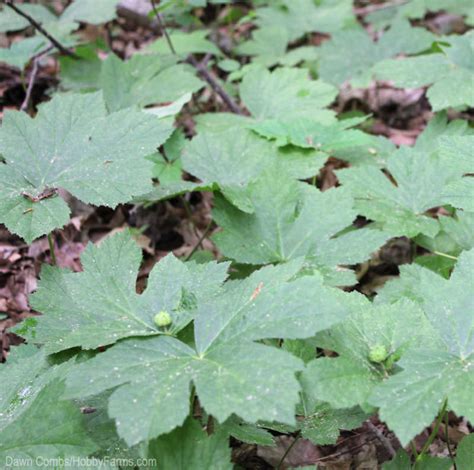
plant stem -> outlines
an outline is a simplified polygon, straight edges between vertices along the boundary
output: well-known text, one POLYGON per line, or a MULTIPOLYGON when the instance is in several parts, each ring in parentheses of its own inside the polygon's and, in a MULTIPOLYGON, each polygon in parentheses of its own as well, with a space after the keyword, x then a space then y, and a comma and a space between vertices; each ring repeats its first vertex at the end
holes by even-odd
POLYGON ((433 251, 434 254, 447 258, 453 260, 458 260, 458 257, 453 256, 442 252, 437 251, 433 251))
POLYGON ((162 32, 164 36, 173 55, 177 55, 176 51, 169 35, 162 19, 161 14, 157 11, 155 0, 151 0, 152 5, 157 21, 162 32))
MULTIPOLYGON (((244 114, 242 110, 222 87, 217 80, 206 67, 207 59, 201 63, 196 60, 191 53, 186 60, 195 67, 198 73, 222 99, 227 106, 233 113, 241 115, 244 114)), ((159 28, 166 40, 169 48, 173 55, 178 55, 170 37, 161 15, 157 9, 155 0, 151 0, 153 10, 157 20, 159 28)))
POLYGON ((411 441, 411 447, 413 455, 415 458, 416 459, 418 458, 418 454, 415 443, 413 442, 415 441, 411 441))
POLYGON ((284 461, 289 454, 296 443, 300 438, 302 434, 298 433, 294 440, 287 449, 280 460, 277 466, 276 465, 276 470, 280 470, 282 465, 283 465, 284 461))
POLYGON ((202 249, 203 248, 202 243, 208 234, 211 228, 212 224, 213 221, 211 220, 200 237, 198 241, 191 251, 186 257, 183 261, 188 261, 196 251, 200 245, 202 249))
POLYGON ((49 246, 52 265, 56 267, 57 263, 54 246, 54 242, 53 237, 51 232, 47 235, 49 246))
POLYGON ((382 9, 391 8, 399 6, 401 6, 407 3, 407 0, 394 0, 396 1, 388 2, 381 4, 370 5, 366 7, 358 8, 354 8, 354 13, 358 16, 363 16, 374 12, 382 9))
POLYGON ((21 111, 27 111, 28 109, 31 97, 38 71, 39 67, 39 58, 34 58, 31 72, 28 85, 26 92, 25 98, 20 108, 21 111))
POLYGON ((450 443, 448 430, 449 428, 449 412, 445 412, 445 438, 447 446, 448 451, 451 459, 453 463, 453 466, 455 470, 457 469, 454 455, 453 454, 450 443))
POLYGON ((444 402, 436 420, 434 427, 430 435, 416 459, 416 461, 420 461, 428 450, 430 446, 438 434, 439 428, 443 420, 447 407, 447 398, 444 402))
POLYGON ((396 452, 394 448, 388 439, 384 435, 370 420, 366 421, 367 427, 371 430, 381 443, 384 447, 391 458, 395 458, 396 452))

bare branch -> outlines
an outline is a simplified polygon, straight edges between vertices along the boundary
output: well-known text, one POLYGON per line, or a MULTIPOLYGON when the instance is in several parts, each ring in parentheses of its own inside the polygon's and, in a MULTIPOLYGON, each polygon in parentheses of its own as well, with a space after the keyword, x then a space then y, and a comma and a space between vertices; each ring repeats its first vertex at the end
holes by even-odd
POLYGON ((370 430, 377 438, 384 447, 388 453, 392 458, 395 457, 396 453, 395 449, 387 438, 371 421, 367 420, 366 423, 367 426, 370 430))
POLYGON ((232 112, 236 114, 242 115, 244 114, 242 110, 227 93, 220 85, 217 80, 205 66, 197 61, 191 54, 186 60, 195 67, 199 74, 211 87, 221 98, 227 106, 232 112))
POLYGON ((25 98, 20 108, 21 111, 25 111, 28 109, 31 96, 34 85, 38 71, 39 65, 39 58, 34 58, 33 61, 32 71, 31 71, 28 85, 25 98))
MULTIPOLYGON (((241 115, 244 114, 240 107, 238 106, 230 96, 221 86, 218 81, 207 68, 204 64, 197 61, 191 53, 187 59, 187 62, 194 66, 199 74, 221 98, 227 106, 233 113, 241 115)), ((175 49, 162 18, 156 6, 155 0, 151 0, 151 1, 156 18, 161 31, 167 42, 170 50, 172 54, 177 55, 176 49, 175 49)))
POLYGON ((374 4, 364 7, 358 8, 354 8, 354 14, 358 16, 364 16, 379 10, 400 6, 406 4, 408 0, 395 0, 392 2, 388 2, 381 4, 374 4))

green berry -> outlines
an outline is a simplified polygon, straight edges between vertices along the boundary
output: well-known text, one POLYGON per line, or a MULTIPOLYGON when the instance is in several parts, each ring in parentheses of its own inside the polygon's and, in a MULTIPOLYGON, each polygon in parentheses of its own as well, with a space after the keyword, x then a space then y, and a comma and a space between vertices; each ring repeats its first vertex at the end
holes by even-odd
POLYGON ((172 319, 169 313, 165 311, 161 311, 155 315, 154 318, 154 322, 157 327, 164 327, 168 326, 172 323, 172 319))
POLYGON ((380 344, 378 344, 371 348, 371 349, 369 353, 369 360, 374 363, 382 363, 388 357, 389 353, 384 345, 380 344))

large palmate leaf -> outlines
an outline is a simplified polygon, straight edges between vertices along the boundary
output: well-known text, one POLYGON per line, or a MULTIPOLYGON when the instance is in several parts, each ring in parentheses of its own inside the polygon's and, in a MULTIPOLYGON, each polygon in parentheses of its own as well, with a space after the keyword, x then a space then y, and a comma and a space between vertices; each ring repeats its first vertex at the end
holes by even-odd
POLYGON ((23 69, 33 56, 46 48, 46 43, 43 37, 39 36, 34 36, 13 43, 7 48, 0 48, 0 63, 5 63, 11 66, 23 69))
POLYGON ((165 103, 174 101, 188 93, 192 93, 203 87, 203 82, 197 78, 193 69, 189 66, 164 62, 157 55, 136 55, 126 62, 121 60, 114 55, 110 55, 103 63, 98 85, 102 88, 107 106, 110 111, 116 111, 134 105, 142 107, 154 103, 165 103))
MULTIPOLYGON (((415 243, 429 250, 434 254, 419 256, 413 261, 434 271, 448 278, 450 273, 456 263, 457 257, 463 250, 469 250, 474 248, 474 213, 460 210, 459 209, 453 217, 445 216, 439 216, 438 221, 440 226, 440 230, 436 236, 432 238, 424 236, 418 236, 415 243)), ((383 292, 387 291, 384 288, 383 292)))
POLYGON ((74 0, 65 10, 61 16, 61 20, 66 21, 70 21, 83 22, 93 24, 101 24, 113 20, 116 16, 116 7, 120 0, 101 0, 100 2, 96 2, 96 0, 74 0))
POLYGON ((164 142, 171 132, 171 125, 160 122, 156 117, 138 112, 127 110, 107 115, 101 93, 80 95, 58 95, 50 102, 42 106, 36 118, 32 120, 27 114, 14 111, 6 112, 0 132, 0 151, 4 156, 6 164, 0 164, 0 222, 29 242, 65 224, 70 216, 68 206, 57 194, 58 189, 64 189, 83 201, 92 204, 114 207, 119 203, 129 201, 132 196, 146 192, 151 186, 151 163, 143 158, 164 142))
POLYGON ((331 445, 336 443, 340 435, 340 430, 350 430, 359 427, 369 415, 363 412, 360 407, 355 407, 348 409, 340 409, 332 408, 328 403, 318 402, 310 408, 307 408, 303 418, 298 421, 297 428, 301 430, 302 436, 307 439, 318 445, 331 445))
POLYGON ((439 231, 439 226, 436 220, 426 215, 426 211, 434 207, 443 205, 448 202, 447 194, 456 193, 451 189, 450 184, 460 181, 466 166, 464 162, 451 155, 434 153, 423 153, 404 147, 390 157, 387 164, 387 168, 396 183, 396 187, 385 174, 375 167, 360 167, 341 170, 337 172, 340 182, 350 190, 356 201, 355 208, 360 214, 383 224, 386 229, 394 233, 411 237, 421 233, 433 237, 439 231))
POLYGON ((49 367, 45 354, 41 351, 36 353, 34 348, 20 346, 21 352, 11 354, 13 360, 0 367, 0 427, 2 434, 0 442, 0 466, 7 469, 6 463, 12 459, 30 459, 34 462, 30 465, 24 460, 17 460, 19 468, 32 468, 36 458, 59 458, 87 456, 97 448, 86 432, 83 418, 77 406, 70 402, 62 400, 65 384, 60 380, 64 377, 67 365, 49 367), (19 356, 18 360, 13 359, 14 354, 19 356))
POLYGON ((276 27, 281 30, 286 32, 289 42, 297 39, 307 33, 314 32, 329 33, 333 33, 347 26, 352 25, 355 21, 352 10, 352 2, 349 0, 322 0, 317 3, 312 0, 277 0, 269 3, 267 7, 260 8, 256 10, 257 20, 257 24, 263 28, 276 27))
POLYGON ((454 207, 474 212, 474 179, 472 175, 474 172, 474 155, 472 150, 474 145, 474 136, 469 135, 467 136, 444 136, 439 139, 439 151, 442 157, 447 161, 454 162, 465 175, 462 179, 456 179, 449 183, 443 191, 444 201, 454 207))
POLYGON ((435 12, 440 10, 454 14, 466 16, 466 22, 471 25, 474 23, 474 13, 471 0, 409 0, 403 3, 390 5, 386 8, 371 13, 365 18, 370 22, 378 26, 383 27, 397 21, 402 18, 407 19, 423 19, 428 11, 435 12))
POLYGON ((240 55, 249 56, 253 56, 253 62, 267 66, 272 66, 279 62, 285 55, 288 42, 288 36, 287 31, 276 26, 266 27, 254 32, 252 38, 239 45, 236 49, 236 53, 240 55))
POLYGON ((431 85, 427 93, 428 98, 434 111, 453 107, 466 106, 470 107, 474 106, 474 97, 471 86, 474 75, 474 63, 473 32, 468 32, 461 36, 452 35, 445 38, 438 44, 442 52, 433 54, 385 61, 380 63, 376 66, 375 71, 377 77, 384 80, 392 80, 395 86, 413 88, 431 85))
MULTIPOLYGON (((197 30, 192 32, 172 31, 168 33, 176 53, 184 57, 190 54, 196 53, 199 54, 212 54, 217 56, 221 55, 221 52, 215 44, 206 38, 209 34, 209 31, 203 30, 197 30)), ((155 53, 164 55, 171 54, 170 48, 166 38, 162 37, 157 40, 148 46, 145 51, 155 53)))
POLYGON ((188 418, 182 427, 177 428, 172 432, 157 439, 150 443, 148 457, 156 458, 158 463, 157 469, 162 470, 187 470, 192 468, 194 470, 207 470, 211 469, 222 470, 230 470, 234 467, 231 463, 231 450, 229 445, 227 432, 219 428, 210 436, 203 430, 198 421, 192 418, 188 418))
POLYGON ((402 358, 399 364, 404 370, 391 378, 372 392, 369 402, 380 407, 380 416, 397 435, 403 445, 407 443, 432 422, 445 399, 448 403, 448 407, 460 416, 464 416, 470 421, 474 420, 474 405, 471 392, 474 385, 474 324, 472 290, 472 274, 474 267, 474 250, 462 253, 450 280, 440 278, 436 285, 428 285, 420 292, 422 309, 436 334, 436 338, 432 342, 414 343, 402 358))
POLYGON ((373 142, 373 137, 359 130, 349 129, 359 124, 364 120, 357 118, 344 120, 325 125, 308 118, 299 118, 301 119, 285 120, 270 119, 252 125, 251 128, 260 135, 271 140, 275 140, 278 146, 293 145, 304 148, 312 148, 320 150, 330 154, 350 148, 357 147, 361 150, 361 147, 369 148, 373 142))
POLYGON ((169 56, 165 57, 154 54, 150 55, 134 55, 128 61, 123 61, 111 53, 105 60, 100 61, 95 52, 85 48, 78 50, 82 60, 67 58, 61 60, 62 75, 63 79, 62 84, 67 88, 89 90, 102 89, 107 108, 110 112, 117 111, 132 106, 144 107, 156 103, 162 104, 174 101, 186 95, 190 98, 190 94, 202 88, 203 82, 197 78, 194 70, 191 66, 177 63, 177 58, 169 56))
MULTIPOLYGON (((30 61, 34 57, 41 54, 43 57, 55 53, 57 49, 51 45, 48 39, 42 35, 38 34, 11 43, 9 47, 4 47, 0 48, 0 63, 5 63, 18 68, 23 69, 30 61)), ((73 37, 70 33, 75 29, 75 25, 67 22, 59 22, 54 16, 51 21, 45 22, 43 25, 44 29, 61 42, 64 47, 71 47, 78 43, 78 37, 73 37)), ((40 7, 40 5, 28 5, 32 7, 40 7)), ((0 15, 0 29, 2 19, 0 15)), ((15 13, 18 18, 22 18, 15 13)), ((16 24, 14 21, 12 24, 16 24)))
POLYGON ((448 121, 447 113, 443 111, 436 114, 428 123, 423 131, 416 140, 414 148, 421 152, 432 152, 436 151, 453 152, 459 152, 463 155, 461 158, 468 161, 470 156, 469 152, 465 152, 471 144, 465 139, 457 139, 460 137, 473 136, 474 130, 469 125, 468 121, 459 119, 448 121), (463 147, 462 142, 466 142, 463 147), (460 146, 461 148, 454 148, 460 146))
POLYGON ((192 311, 192 303, 200 300, 201 296, 210 295, 226 278, 227 264, 210 263, 205 265, 184 264, 171 255, 161 260, 155 267, 149 277, 147 288, 141 296, 136 293, 135 285, 141 258, 141 250, 126 232, 107 239, 99 246, 89 245, 82 256, 83 273, 75 273, 48 266, 43 268, 37 292, 31 296, 30 303, 38 311, 44 313, 32 330, 24 333, 33 342, 45 344, 45 351, 55 352, 77 346, 88 349, 113 343, 124 337, 157 335, 163 332, 154 322, 154 316, 161 311, 167 311, 174 322, 167 333, 181 330, 191 319, 190 314, 184 311, 186 302, 192 311))
MULTIPOLYGON (((5 33, 3 32, 15 31, 27 28, 30 24, 27 19, 17 14, 17 13, 4 5, 0 11, 0 32, 5 33)), ((56 21, 56 17, 49 9, 42 5, 38 4, 23 4, 20 9, 41 24, 47 24, 56 21)))
POLYGON ((205 131, 200 133, 185 146, 182 157, 183 169, 201 180, 204 185, 216 184, 228 200, 244 211, 253 212, 253 207, 247 192, 247 185, 255 180, 267 169, 274 169, 290 178, 308 178, 317 173, 324 163, 327 156, 311 150, 290 149, 289 151, 279 149, 272 143, 260 138, 253 132, 239 125, 223 131, 215 132, 205 131))
POLYGON ((367 87, 372 79, 373 73, 373 66, 384 59, 390 58, 402 53, 414 54, 429 48, 435 37, 423 28, 412 28, 407 21, 401 21, 394 25, 375 43, 364 30, 351 30, 338 32, 332 36, 331 40, 324 43, 320 48, 319 72, 322 79, 336 85, 340 85, 347 80, 355 87, 367 87))
MULTIPOLYGON (((130 445, 170 431, 182 423, 188 414, 190 385, 194 384, 202 406, 221 423, 234 413, 251 423, 260 420, 294 422, 294 408, 298 400, 298 384, 294 373, 302 368, 302 362, 288 352, 253 342, 264 338, 288 337, 293 338, 308 337, 342 319, 347 314, 338 291, 323 286, 318 276, 306 276, 290 281, 301 267, 301 261, 278 266, 268 267, 254 273, 244 281, 231 281, 209 293, 207 274, 194 274, 195 290, 188 290, 187 302, 181 301, 182 309, 173 313, 173 321, 179 322, 179 317, 192 309, 194 320, 194 341, 190 344, 168 335, 123 340, 96 357, 75 367, 68 378, 68 396, 84 397, 117 387, 110 397, 108 414, 115 419, 119 433, 130 445), (204 293, 199 290, 199 283, 204 287, 204 293)), ((168 285, 152 296, 155 302, 161 302, 178 289, 172 276, 168 285)))
POLYGON ((224 230, 214 236, 214 240, 222 253, 238 262, 256 265, 283 262, 300 257, 306 257, 311 265, 321 269, 331 283, 341 285, 355 283, 355 278, 351 272, 340 271, 337 265, 361 262, 369 258, 371 253, 385 243, 390 236, 378 230, 358 230, 335 236, 341 231, 351 225, 356 216, 351 197, 343 190, 330 190, 322 193, 313 187, 270 173, 249 186, 248 194, 254 210, 251 215, 241 211, 222 198, 218 198, 215 203, 214 219, 224 230))
POLYGON ((337 95, 337 91, 333 86, 321 81, 310 80, 306 70, 294 68, 279 68, 272 72, 262 67, 255 67, 245 75, 240 87, 240 95, 243 102, 254 118, 260 121, 266 119, 287 119, 306 117, 326 124, 334 121, 334 112, 323 108, 329 105, 337 95))
POLYGON ((328 402, 335 408, 345 408, 358 405, 366 406, 372 390, 397 366, 397 361, 411 345, 427 344, 436 337, 422 311, 416 303, 403 299, 391 305, 372 306, 368 300, 360 298, 354 312, 341 323, 316 336, 316 343, 319 347, 337 352, 339 356, 334 358, 328 357, 318 358, 310 362, 302 375, 302 382, 305 393, 310 397, 328 402))

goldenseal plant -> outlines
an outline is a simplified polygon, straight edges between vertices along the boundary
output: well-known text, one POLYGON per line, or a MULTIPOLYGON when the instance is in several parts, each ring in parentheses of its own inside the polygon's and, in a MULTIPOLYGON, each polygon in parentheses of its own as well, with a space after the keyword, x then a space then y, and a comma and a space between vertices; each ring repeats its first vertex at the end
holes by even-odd
MULTIPOLYGON (((132 12, 116 0, 74 0, 66 6, 3 0, 0 12, 0 33, 6 33, 0 61, 26 95, 19 105, 6 101, 0 131, 0 232, 19 255, 2 262, 2 276, 10 277, 10 264, 29 256, 39 268, 20 316, 8 311, 0 319, 4 360, 0 365, 0 468, 146 468, 155 469, 312 468, 360 448, 346 443, 354 436, 378 450, 372 457, 382 469, 473 469, 474 379, 474 133, 472 125, 474 56, 472 4, 462 1, 353 2, 349 0, 288 0, 242 2, 203 0, 151 2, 149 13, 132 12), (397 106, 375 104, 374 90, 388 93, 397 106), (70 242, 80 246, 81 257, 60 252, 70 242), (395 123, 409 130, 400 146, 395 123), (91 230, 84 213, 97 216, 91 230)), ((0 305, 9 291, 1 278, 0 305)))

